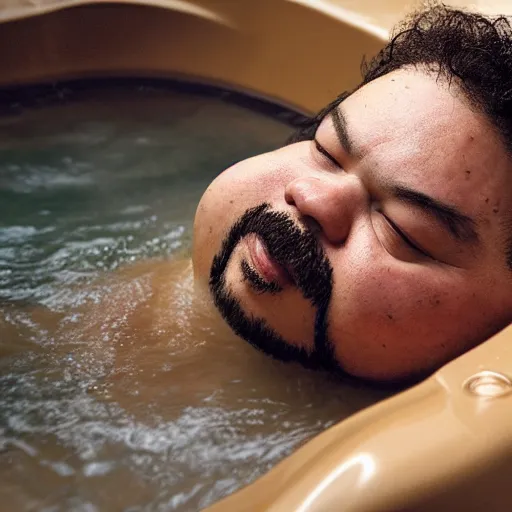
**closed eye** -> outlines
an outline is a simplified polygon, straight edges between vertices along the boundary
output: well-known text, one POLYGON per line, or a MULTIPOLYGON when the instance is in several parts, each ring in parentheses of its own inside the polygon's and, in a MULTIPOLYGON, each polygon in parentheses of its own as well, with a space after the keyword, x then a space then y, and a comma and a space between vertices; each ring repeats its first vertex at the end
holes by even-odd
POLYGON ((431 255, 408 237, 392 220, 383 213, 379 212, 384 218, 391 227, 396 234, 411 248, 421 254, 429 258, 433 259, 431 255))
POLYGON ((319 142, 315 139, 314 140, 314 141, 317 151, 324 156, 329 160, 337 167, 341 168, 340 164, 337 161, 319 142))

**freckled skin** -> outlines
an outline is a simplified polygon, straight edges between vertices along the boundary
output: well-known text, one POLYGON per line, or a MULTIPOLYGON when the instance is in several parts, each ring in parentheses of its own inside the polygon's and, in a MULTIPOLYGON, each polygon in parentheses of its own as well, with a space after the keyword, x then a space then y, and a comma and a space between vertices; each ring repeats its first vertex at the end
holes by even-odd
MULTIPOLYGON (((511 212, 512 162, 496 132, 483 115, 470 108, 455 86, 449 87, 424 72, 406 69, 382 77, 358 90, 341 104, 351 136, 362 156, 353 158, 339 147, 331 117, 324 119, 315 137, 342 166, 337 168, 317 151, 312 141, 301 142, 238 163, 212 183, 200 204, 196 218, 193 259, 196 281, 206 283, 212 259, 229 228, 247 209, 265 202, 296 219, 312 217, 321 228, 319 239, 334 270, 334 286, 328 315, 329 333, 340 367, 354 375, 372 379, 392 380, 428 372, 480 342, 512 320, 512 273, 506 265, 502 212, 511 212), (477 248, 454 243, 429 217, 388 197, 381 186, 387 182, 400 183, 449 204, 474 219, 482 242, 477 248), (382 206, 394 221, 427 245, 433 257, 411 255, 393 238, 371 208, 382 206), (214 233, 208 233, 203 226, 212 224, 214 233)), ((289 288, 274 297, 253 294, 249 288, 237 284, 236 295, 248 313, 264 320, 288 342, 312 348, 313 338, 298 335, 293 319, 302 318, 303 332, 311 332, 311 311, 289 288)), ((239 283, 239 262, 235 256, 227 269, 227 283, 239 283)))
MULTIPOLYGON (((158 347, 183 331, 178 313, 183 311, 182 296, 197 292, 188 309, 191 319, 182 341, 191 345, 205 332, 217 333, 208 347, 210 351, 231 333, 211 304, 207 290, 212 261, 230 228, 248 209, 266 203, 296 219, 313 219, 318 227, 317 237, 333 269, 333 287, 328 313, 328 335, 341 368, 352 375, 377 380, 393 380, 424 374, 467 350, 512 321, 512 271, 507 267, 503 226, 510 225, 512 178, 511 158, 486 118, 468 106, 458 91, 419 71, 399 70, 366 85, 344 101, 342 107, 360 156, 351 156, 341 149, 330 117, 324 119, 315 138, 340 165, 336 165, 319 152, 312 141, 304 141, 243 161, 222 173, 206 190, 197 209, 194 227, 193 263, 194 281, 190 277, 190 262, 144 262, 123 270, 115 277, 118 290, 85 316, 75 336, 96 340, 98 354, 109 352, 102 340, 106 331, 119 338, 118 322, 123 319, 122 344, 116 343, 114 364, 122 369, 137 361, 139 343, 156 347, 154 361, 160 361, 158 347), (476 247, 457 244, 429 217, 389 196, 383 185, 390 182, 405 185, 448 204, 474 219, 482 242, 476 247), (407 245, 384 218, 381 210, 406 232, 428 248, 429 257, 407 245)), ((240 264, 244 254, 241 246, 232 253, 225 279, 246 314, 263 320, 288 343, 309 350, 313 347, 315 309, 293 285, 274 295, 254 292, 243 277, 240 264)), ((59 318, 52 316, 40 321, 51 331, 59 328, 59 318)))

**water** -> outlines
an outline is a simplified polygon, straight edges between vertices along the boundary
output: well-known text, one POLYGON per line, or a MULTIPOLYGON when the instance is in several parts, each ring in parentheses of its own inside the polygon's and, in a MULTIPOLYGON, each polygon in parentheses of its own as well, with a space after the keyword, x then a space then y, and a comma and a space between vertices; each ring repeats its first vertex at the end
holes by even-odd
MULTIPOLYGON (((150 329, 134 329, 130 319, 139 318, 151 294, 150 280, 159 276, 152 270, 131 276, 124 269, 145 260, 181 260, 190 253, 192 217, 203 190, 216 174, 236 160, 279 146, 292 129, 285 123, 219 98, 175 90, 130 86, 69 93, 65 101, 32 102, 32 109, 14 104, 0 120, 0 482, 0 510, 88 511, 104 510, 197 511, 257 478, 304 442, 346 416, 388 394, 272 360, 244 343, 219 343, 208 329, 193 331, 191 341, 153 325, 150 329)), ((174 319, 190 297, 176 289, 173 296, 174 319)))

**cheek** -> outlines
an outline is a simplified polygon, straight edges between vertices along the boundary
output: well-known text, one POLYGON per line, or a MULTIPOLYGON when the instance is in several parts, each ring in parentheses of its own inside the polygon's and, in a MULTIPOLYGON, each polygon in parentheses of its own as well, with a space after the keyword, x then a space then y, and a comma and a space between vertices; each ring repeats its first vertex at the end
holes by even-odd
POLYGON ((194 238, 192 254, 196 278, 206 278, 214 255, 220 250, 222 241, 235 222, 250 208, 261 204, 265 202, 275 204, 284 199, 284 189, 286 181, 289 177, 282 164, 275 153, 268 153, 245 160, 231 167, 222 173, 212 182, 203 195, 199 203, 194 220, 194 238))
POLYGON ((284 189, 289 172, 284 171, 270 154, 257 156, 234 165, 223 172, 210 184, 201 201, 213 214, 220 214, 222 209, 230 205, 229 209, 241 214, 251 207, 264 202, 274 203, 284 193, 284 189))
POLYGON ((249 208, 265 203, 269 203, 278 209, 282 209, 288 206, 285 199, 285 188, 288 183, 299 176, 311 173, 310 144, 306 142, 283 147, 274 151, 247 159, 232 166, 220 174, 210 185, 201 199, 196 216, 201 214, 202 220, 209 221, 213 228, 223 228, 226 223, 230 225, 249 208))
POLYGON ((215 200, 208 205, 214 210, 218 209, 220 203, 226 203, 227 201, 242 213, 252 206, 266 202, 277 205, 286 204, 284 197, 284 190, 287 183, 299 176, 311 172, 311 164, 309 156, 310 143, 296 143, 298 144, 283 147, 274 151, 249 158, 234 165, 222 172, 211 184, 201 202, 208 197, 215 200))
POLYGON ((334 344, 337 357, 347 371, 358 376, 380 379, 400 378, 435 366, 464 350, 460 341, 467 338, 467 322, 461 322, 459 318, 467 316, 468 303, 473 296, 458 276, 440 274, 441 270, 418 265, 411 265, 374 255, 371 259, 358 258, 347 262, 345 272, 336 274, 336 287, 331 304, 329 334, 334 344))
MULTIPOLYGON (((261 174, 255 167, 257 163, 256 159, 250 159, 234 165, 218 176, 208 187, 201 198, 196 212, 194 229, 196 238, 206 230, 213 239, 223 236, 235 221, 250 207, 265 201, 265 190, 256 184, 261 180, 261 174)), ((204 240, 201 235, 201 242, 204 240)))

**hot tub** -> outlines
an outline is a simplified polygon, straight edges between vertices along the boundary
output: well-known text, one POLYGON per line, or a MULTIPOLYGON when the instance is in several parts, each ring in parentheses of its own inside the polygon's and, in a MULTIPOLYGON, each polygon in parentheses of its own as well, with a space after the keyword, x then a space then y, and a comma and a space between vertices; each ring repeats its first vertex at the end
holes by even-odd
MULTIPOLYGON (((2 1, 0 43, 3 50, 0 56, 2 94, 7 96, 28 86, 94 78, 111 79, 131 77, 178 80, 182 83, 209 84, 280 105, 289 115, 312 113, 358 81, 361 56, 374 54, 383 43, 392 24, 407 10, 403 2, 396 0, 377 8, 373 2, 282 0, 241 1, 235 2, 218 0, 133 2, 61 1, 26 4, 15 0, 2 1)), ((512 466, 512 415, 509 408, 512 400, 512 331, 509 327, 488 341, 452 362, 421 383, 357 413, 320 434, 253 483, 207 509, 214 511, 320 511, 343 510, 363 511, 408 510, 509 510, 512 502, 508 487, 512 466)), ((506 2, 488 2, 484 8, 491 12, 512 13, 506 2)), ((94 467, 100 477, 103 468, 94 467)))

